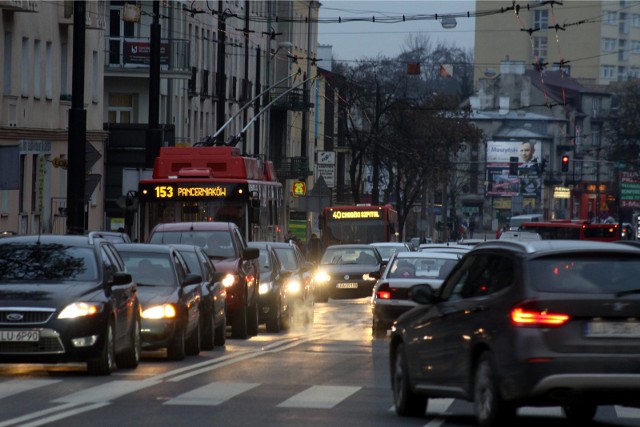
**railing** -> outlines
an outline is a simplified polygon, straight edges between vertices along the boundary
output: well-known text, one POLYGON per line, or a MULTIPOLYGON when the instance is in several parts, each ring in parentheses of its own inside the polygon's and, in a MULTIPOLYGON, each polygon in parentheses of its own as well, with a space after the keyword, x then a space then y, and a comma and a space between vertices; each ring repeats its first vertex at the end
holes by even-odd
POLYGON ((274 160, 274 164, 276 169, 276 174, 279 179, 295 179, 312 175, 312 173, 309 169, 308 157, 294 157, 292 158, 282 158, 278 160, 274 160))
MULTIPOLYGON (((273 104, 272 108, 277 110, 304 111, 310 109, 311 105, 307 102, 305 102, 303 89, 294 89, 280 98, 273 104)), ((286 87, 276 87, 271 92, 271 101, 290 89, 286 87)))
MULTIPOLYGON (((146 38, 114 37, 107 36, 105 42, 107 48, 105 54, 105 68, 112 70, 133 70, 137 69, 148 70, 150 63, 150 39, 146 38)), ((185 39, 162 39, 160 45, 160 66, 162 71, 178 72, 191 74, 189 41, 185 39)))

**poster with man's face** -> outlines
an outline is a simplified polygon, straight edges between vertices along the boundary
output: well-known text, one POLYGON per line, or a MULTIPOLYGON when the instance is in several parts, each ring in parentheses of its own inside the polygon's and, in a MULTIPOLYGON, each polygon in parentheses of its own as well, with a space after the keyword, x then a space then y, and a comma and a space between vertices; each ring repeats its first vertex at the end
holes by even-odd
POLYGON ((542 147, 542 143, 538 141, 488 141, 487 146, 487 151, 486 155, 489 186, 487 196, 499 196, 510 197, 518 195, 528 197, 539 197, 541 185, 541 175, 540 170, 542 147), (512 157, 518 157, 518 174, 513 176, 510 172, 510 161, 512 157), (517 186, 513 185, 515 181, 519 182, 517 186), (511 182, 511 185, 505 185, 505 182, 511 182))

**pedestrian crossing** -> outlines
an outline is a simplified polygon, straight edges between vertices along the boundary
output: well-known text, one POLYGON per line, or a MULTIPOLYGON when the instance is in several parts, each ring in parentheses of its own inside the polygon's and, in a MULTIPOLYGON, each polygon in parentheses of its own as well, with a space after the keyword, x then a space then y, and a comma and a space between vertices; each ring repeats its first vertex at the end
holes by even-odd
MULTIPOLYGON (((146 380, 116 380, 89 387, 81 381, 74 385, 77 389, 61 396, 59 394, 63 380, 27 379, 13 379, 0 382, 0 407, 13 398, 24 401, 24 395, 40 390, 52 389, 49 395, 56 398, 43 402, 43 409, 33 408, 34 412, 10 419, 3 420, 0 414, 0 427, 6 427, 16 425, 43 425, 51 421, 100 408, 112 404, 117 399, 151 387, 162 386, 164 382, 156 379, 146 380)), ((302 389, 298 386, 288 385, 284 390, 291 392, 290 396, 272 405, 274 409, 287 410, 310 409, 331 410, 340 405, 348 405, 351 401, 361 399, 360 395, 367 391, 367 387, 355 385, 309 385, 302 389)), ((243 400, 236 398, 259 389, 278 388, 280 394, 283 388, 282 384, 228 382, 212 382, 201 386, 180 392, 157 404, 171 406, 220 406, 235 400, 236 405, 243 400)), ((462 411, 466 415, 471 415, 471 405, 463 400, 443 399, 430 399, 426 413, 427 427, 444 425, 446 418, 462 411)), ((536 417, 564 418, 560 407, 525 407, 518 410, 519 416, 536 417)), ((617 418, 640 420, 640 408, 615 406, 611 407, 617 418)), ((257 393, 250 399, 246 399, 248 405, 254 405, 256 401, 255 396, 261 394, 257 393)), ((395 411, 393 406, 386 406, 388 411, 395 411)), ((391 390, 387 393, 391 401, 391 390)))

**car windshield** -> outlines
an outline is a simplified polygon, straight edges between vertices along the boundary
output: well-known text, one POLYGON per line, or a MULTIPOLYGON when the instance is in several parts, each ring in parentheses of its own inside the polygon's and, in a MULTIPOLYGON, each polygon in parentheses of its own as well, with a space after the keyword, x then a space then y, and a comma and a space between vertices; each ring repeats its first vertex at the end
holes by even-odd
POLYGON ((199 246, 203 248, 209 257, 214 258, 235 258, 235 252, 229 231, 223 230, 217 231, 164 231, 156 232, 152 235, 149 243, 160 244, 186 244, 199 246))
POLYGON ((376 265, 378 262, 375 256, 374 250, 369 248, 328 248, 323 255, 321 260, 321 264, 334 265, 347 264, 376 265))
POLYGON ((281 264, 286 271, 295 271, 299 270, 298 260, 297 259, 293 248, 276 248, 275 251, 281 264))
POLYGON ((396 258, 389 268, 388 275, 391 278, 429 278, 443 280, 449 273, 457 263, 457 259, 429 258, 419 258, 396 258))
POLYGON ((78 247, 71 247, 66 245, 53 243, 49 244, 40 244, 35 243, 12 243, 0 245, 0 282, 63 281, 93 281, 98 279, 98 271, 95 254, 92 248, 78 247))
POLYGON ((141 285, 172 286, 177 286, 177 279, 171 268, 171 260, 168 254, 143 253, 137 252, 120 251, 126 267, 127 271, 131 273, 134 281, 141 285))
POLYGON ((404 246, 376 246, 377 249, 383 259, 386 260, 390 259, 392 255, 402 252, 408 252, 409 250, 404 246))
POLYGON ((539 291, 559 293, 616 293, 632 291, 640 289, 640 283, 638 279, 640 275, 640 257, 629 255, 594 254, 587 256, 580 256, 544 258, 533 260, 528 266, 532 286, 539 291))

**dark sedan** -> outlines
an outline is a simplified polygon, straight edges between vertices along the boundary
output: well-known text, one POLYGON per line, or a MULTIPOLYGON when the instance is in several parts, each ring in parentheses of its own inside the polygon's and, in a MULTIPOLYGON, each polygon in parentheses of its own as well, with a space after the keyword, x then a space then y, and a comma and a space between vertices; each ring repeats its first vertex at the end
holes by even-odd
POLYGON ((221 346, 226 344, 226 288, 222 285, 222 281, 226 274, 225 272, 216 272, 214 266, 209 258, 203 248, 193 245, 186 245, 176 244, 171 246, 176 248, 184 258, 188 266, 191 273, 198 274, 202 276, 201 287, 202 292, 201 309, 201 349, 206 350, 211 350, 217 345, 221 346))
POLYGON ((168 245, 132 243, 116 245, 121 254, 129 271, 137 283, 139 297, 142 307, 142 348, 148 350, 167 348, 167 357, 172 360, 182 360, 187 355, 197 355, 200 351, 200 302, 203 294, 200 287, 201 275, 190 273, 185 260, 176 249, 168 245))
POLYGON ((303 323, 313 323, 314 313, 315 292, 313 278, 313 263, 309 262, 304 255, 297 244, 286 242, 275 242, 271 244, 282 267, 284 274, 287 275, 286 285, 293 316, 295 321, 299 321, 303 323))
POLYGON ((640 292, 640 251, 631 247, 603 242, 545 240, 539 241, 497 241, 478 244, 459 261, 436 292, 428 284, 411 287, 412 299, 421 305, 400 316, 392 329, 390 349, 391 378, 396 413, 405 416, 423 416, 429 398, 462 398, 473 402, 478 423, 482 426, 512 426, 519 406, 561 406, 572 425, 583 426, 590 423, 600 405, 637 406, 640 399, 640 292))
POLYGON ((108 375, 116 368, 136 368, 140 355, 140 306, 132 276, 125 271, 124 262, 112 244, 104 240, 86 236, 34 235, 4 238, 0 240, 0 363, 31 363, 86 362, 89 373, 99 375, 108 375))
POLYGON ((328 298, 357 298, 371 295, 373 287, 380 276, 383 264, 380 254, 374 247, 368 244, 346 244, 342 245, 335 245, 327 247, 318 266, 314 279, 320 301, 324 301, 328 298))
POLYGON ((292 312, 286 282, 288 275, 283 269, 272 247, 272 242, 249 242, 248 246, 259 250, 260 277, 259 294, 259 322, 266 325, 267 331, 276 333, 284 329, 288 329, 290 325, 292 312))

